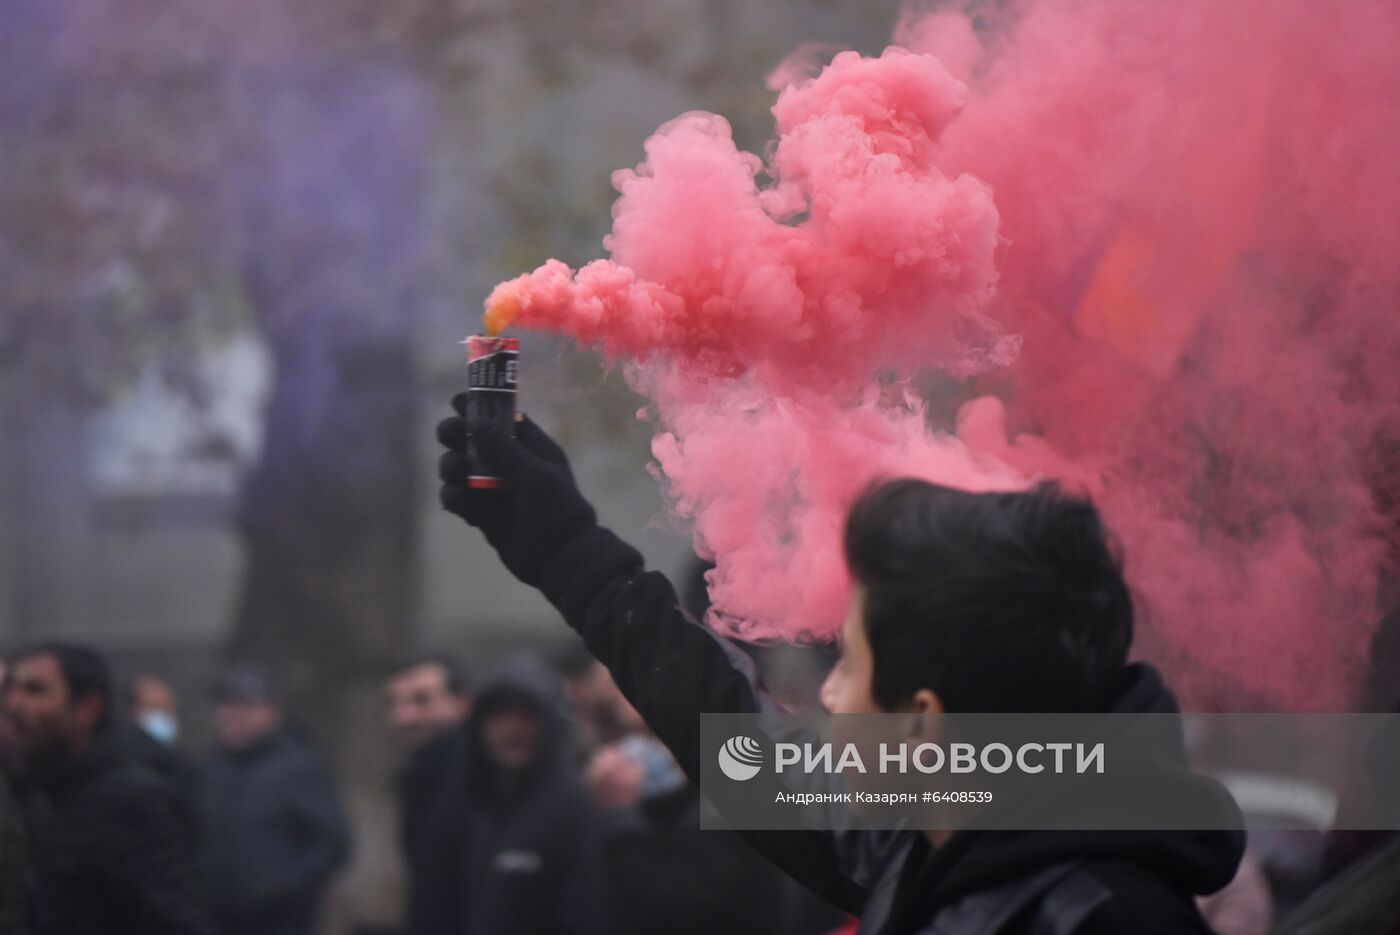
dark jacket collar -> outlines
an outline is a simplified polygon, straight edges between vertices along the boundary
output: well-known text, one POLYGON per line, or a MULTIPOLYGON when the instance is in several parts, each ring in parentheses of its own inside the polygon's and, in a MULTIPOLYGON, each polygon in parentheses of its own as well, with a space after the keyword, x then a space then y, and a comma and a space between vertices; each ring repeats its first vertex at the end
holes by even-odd
POLYGON ((35 775, 30 780, 33 785, 52 791, 61 791, 80 786, 114 767, 121 762, 123 751, 115 728, 108 724, 97 733, 84 751, 75 757, 35 775))
MULTIPOLYGON (((1243 851, 1243 833, 1231 831, 1170 832, 1166 831, 969 831, 960 831, 936 850, 924 835, 910 831, 872 889, 861 923, 862 934, 917 931, 945 908, 976 893, 1034 879, 1054 868, 1085 860, 1121 860, 1139 863, 1196 893, 1214 892, 1232 880, 1243 851)), ((1175 700, 1154 668, 1140 663, 1126 668, 1114 712, 1168 714, 1179 711, 1175 700)), ((1222 811, 1234 809, 1227 792, 1216 784, 1187 771, 1183 749, 1178 764, 1164 764, 1164 770, 1179 772, 1179 781, 1196 785, 1199 794, 1219 797, 1222 811)))
POLYGON ((237 763, 250 763, 266 759, 298 744, 297 733, 285 724, 274 729, 248 746, 238 749, 225 747, 219 750, 219 755, 228 760, 237 763))

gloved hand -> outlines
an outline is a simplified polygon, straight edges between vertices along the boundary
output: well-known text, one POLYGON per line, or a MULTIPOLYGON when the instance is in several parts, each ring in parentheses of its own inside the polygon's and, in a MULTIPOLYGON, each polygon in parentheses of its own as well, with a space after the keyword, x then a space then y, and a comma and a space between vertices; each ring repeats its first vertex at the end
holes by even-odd
POLYGON ((509 570, 524 583, 543 588, 557 571, 554 566, 576 541, 589 538, 596 525, 596 512, 578 491, 564 451, 528 418, 519 417, 514 437, 495 425, 484 423, 468 426, 463 417, 466 394, 459 394, 451 401, 457 416, 442 421, 437 428, 438 441, 448 448, 439 461, 440 499, 443 507, 482 531, 509 570), (478 450, 509 485, 506 489, 476 489, 466 486, 468 465, 464 449, 469 432, 478 450))

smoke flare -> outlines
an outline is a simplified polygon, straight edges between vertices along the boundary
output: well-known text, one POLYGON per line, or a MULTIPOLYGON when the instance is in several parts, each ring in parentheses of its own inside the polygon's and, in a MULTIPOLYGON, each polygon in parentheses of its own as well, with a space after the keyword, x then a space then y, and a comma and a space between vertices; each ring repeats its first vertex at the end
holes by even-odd
POLYGON ((1382 569, 1396 542, 1394 451, 1400 435, 1400 273, 1400 59, 1400 12, 1380 0, 1342 3, 1188 0, 1170 7, 1050 0, 974 20, 954 12, 905 19, 891 48, 876 59, 843 52, 811 79, 798 61, 783 66, 771 160, 738 151, 722 117, 689 113, 657 131, 637 169, 618 173, 611 257, 574 272, 556 261, 497 288, 487 308, 526 327, 556 329, 628 366, 633 386, 652 399, 660 430, 652 447, 678 513, 693 520, 698 548, 718 563, 710 579, 714 625, 749 636, 822 639, 835 634, 849 595, 838 535, 850 499, 874 476, 911 475, 970 489, 1005 489, 1048 475, 1093 493, 1124 544, 1130 580, 1146 612, 1144 648, 1170 665, 1196 702, 1323 708, 1346 705, 1366 655, 1382 569), (911 380, 929 366, 961 380, 966 399, 955 425, 933 430, 911 380))

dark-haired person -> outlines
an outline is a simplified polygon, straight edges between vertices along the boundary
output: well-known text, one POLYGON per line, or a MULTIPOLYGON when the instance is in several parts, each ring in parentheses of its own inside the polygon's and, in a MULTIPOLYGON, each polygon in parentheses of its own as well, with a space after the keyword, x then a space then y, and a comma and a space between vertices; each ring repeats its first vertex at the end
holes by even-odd
MULTIPOLYGON (((1154 670, 1126 662, 1133 626, 1132 603, 1094 506, 1047 485, 1026 493, 969 494, 907 479, 874 487, 852 508, 845 534, 846 559, 857 585, 838 664, 821 692, 825 703, 835 713, 893 711, 1000 712, 1171 712, 1176 704, 1154 670)), ((747 834, 751 843, 803 883, 861 918, 862 933, 1145 935, 1209 932, 1193 900, 1230 882, 1243 850, 1243 835, 1230 832, 933 832, 902 831, 838 835, 813 832, 747 834)), ((757 711, 761 698, 735 653, 679 609, 676 594, 663 576, 644 570, 640 554, 597 523, 594 511, 578 492, 564 452, 529 420, 520 421, 514 436, 488 425, 465 425, 459 396, 453 403, 460 416, 440 423, 442 504, 482 531, 515 577, 540 589, 598 657, 690 776, 699 777, 699 713, 757 711), (465 486, 464 445, 469 428, 477 446, 510 483, 507 491, 478 491, 465 486)), ((1218 790, 1221 810, 1233 810, 1225 791, 1218 790)))
POLYGON ((89 649, 53 641, 28 649, 14 658, 0 701, 0 752, 15 783, 28 834, 28 855, 34 883, 31 895, 30 922, 36 932, 69 935, 128 932, 154 935, 209 932, 208 923, 198 900, 187 833, 179 820, 173 790, 130 756, 112 724, 112 686, 105 660, 89 649))
POLYGON ((403 659, 390 670, 385 688, 391 724, 403 750, 404 759, 395 777, 395 789, 399 802, 400 837, 408 878, 409 933, 432 932, 432 922, 423 916, 431 901, 424 893, 434 865, 444 858, 433 844, 432 826, 443 807, 440 801, 455 758, 462 755, 460 748, 467 742, 463 726, 472 705, 466 674, 455 661, 444 655, 423 654, 403 659))
POLYGON ((470 711, 471 699, 466 673, 452 658, 441 654, 422 654, 408 657, 400 661, 389 671, 385 689, 391 724, 402 746, 409 751, 419 751, 463 723, 470 711))

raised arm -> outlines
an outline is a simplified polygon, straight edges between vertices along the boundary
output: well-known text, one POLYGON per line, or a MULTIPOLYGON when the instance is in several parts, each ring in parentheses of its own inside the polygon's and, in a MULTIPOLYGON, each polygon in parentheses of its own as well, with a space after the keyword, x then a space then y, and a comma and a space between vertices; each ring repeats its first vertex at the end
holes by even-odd
MULTIPOLYGON (((764 705, 748 657, 685 614, 669 581, 659 573, 645 571, 640 553, 596 522, 596 513, 579 492, 562 449, 528 419, 519 422, 514 439, 492 426, 473 426, 473 441, 510 485, 508 490, 473 490, 466 487, 467 466, 462 452, 468 429, 459 416, 440 423, 437 437, 448 449, 440 461, 442 506, 480 529, 516 578, 541 590, 612 674, 619 687, 695 783, 700 780, 700 714, 756 712, 764 705)), ((753 845, 794 877, 848 911, 857 911, 865 899, 869 862, 859 851, 875 841, 847 842, 830 833, 795 831, 745 834, 753 845)))
POLYGON ((700 712, 756 712, 761 704, 746 657, 685 616, 669 582, 661 574, 644 572, 642 557, 636 550, 596 522, 595 511, 580 494, 563 451, 528 418, 519 422, 515 439, 488 426, 480 429, 473 440, 511 484, 509 490, 472 490, 465 486, 466 467, 462 450, 467 428, 459 417, 441 423, 438 437, 448 448, 440 463, 442 505, 481 530, 507 567, 520 581, 540 589, 578 633, 692 778, 698 776, 698 733, 700 712))

